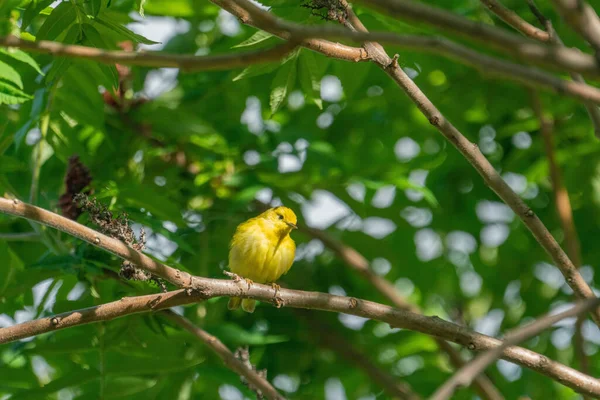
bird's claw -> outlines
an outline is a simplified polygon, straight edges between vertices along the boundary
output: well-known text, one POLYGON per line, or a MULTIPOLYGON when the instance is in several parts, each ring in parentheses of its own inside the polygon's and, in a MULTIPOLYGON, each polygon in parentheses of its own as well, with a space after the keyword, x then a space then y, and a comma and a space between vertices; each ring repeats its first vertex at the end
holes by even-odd
POLYGON ((246 281, 248 288, 249 290, 250 288, 253 283, 254 282, 250 279, 246 278, 243 279, 246 281))
POLYGON ((278 293, 281 288, 281 286, 274 282, 272 282, 271 285, 275 292, 273 297, 275 298, 273 299, 278 299, 278 293))

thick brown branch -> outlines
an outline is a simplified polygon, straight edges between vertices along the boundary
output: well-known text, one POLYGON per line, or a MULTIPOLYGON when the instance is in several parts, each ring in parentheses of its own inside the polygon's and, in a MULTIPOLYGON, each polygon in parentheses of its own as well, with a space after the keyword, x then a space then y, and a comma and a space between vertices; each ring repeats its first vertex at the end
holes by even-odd
POLYGON ((167 67, 178 68, 186 72, 192 72, 204 70, 229 69, 244 67, 254 64, 267 63, 281 59, 296 47, 297 43, 289 42, 267 49, 242 52, 220 55, 200 56, 180 55, 155 52, 139 52, 113 51, 77 45, 66 45, 61 43, 49 41, 38 41, 34 42, 20 39, 13 36, 0 37, 0 46, 21 48, 32 52, 86 59, 108 64, 118 64, 152 67, 167 67))
POLYGON ((557 68, 567 71, 577 72, 586 75, 597 77, 598 63, 594 58, 575 49, 553 46, 546 46, 529 39, 521 37, 501 29, 480 23, 474 22, 465 18, 440 9, 429 6, 423 3, 406 0, 358 0, 398 19, 422 23, 455 33, 468 39, 481 42, 487 46, 491 46, 506 53, 535 64, 544 65, 550 68, 557 68))
MULTIPOLYGON (((44 333, 98 321, 105 321, 131 314, 156 310, 203 301, 210 298, 223 296, 249 298, 274 303, 279 306, 345 313, 384 322, 396 327, 415 331, 453 341, 474 351, 480 351, 492 349, 501 345, 502 341, 473 331, 465 327, 435 317, 428 317, 365 300, 349 297, 331 295, 323 293, 284 289, 274 290, 272 286, 253 283, 249 288, 245 282, 195 277, 196 290, 181 289, 165 293, 145 296, 125 298, 121 300, 90 308, 60 314, 0 329, 0 344, 44 333)), ((512 346, 503 350, 502 358, 543 374, 581 393, 600 396, 600 381, 537 353, 520 347, 512 346)))
POLYGON ((232 353, 219 339, 200 328, 196 326, 186 318, 175 313, 169 310, 167 310, 160 313, 165 317, 174 322, 198 338, 219 356, 227 367, 246 379, 250 385, 259 390, 263 395, 272 400, 284 400, 284 398, 267 380, 254 370, 249 368, 232 353))
POLYGON ((578 33, 598 52, 600 52, 600 19, 593 8, 585 0, 552 0, 552 2, 569 25, 578 33))
POLYGON ((566 311, 556 314, 551 314, 540 318, 533 322, 515 330, 507 334, 502 344, 495 348, 487 351, 479 355, 458 371, 439 388, 430 398, 430 400, 445 400, 451 398, 455 390, 460 387, 469 385, 471 381, 481 373, 493 362, 500 358, 503 350, 509 346, 513 346, 537 335, 554 324, 564 319, 580 315, 596 307, 600 304, 600 299, 592 299, 583 301, 566 311))

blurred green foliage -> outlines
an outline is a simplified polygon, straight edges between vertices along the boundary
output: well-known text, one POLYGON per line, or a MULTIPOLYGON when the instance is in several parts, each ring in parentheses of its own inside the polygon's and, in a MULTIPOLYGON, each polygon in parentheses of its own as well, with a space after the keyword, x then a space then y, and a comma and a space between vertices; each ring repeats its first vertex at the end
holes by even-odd
MULTIPOLYGON (((495 336, 572 299, 570 290, 528 231, 498 199, 454 148, 450 147, 391 80, 374 65, 331 60, 302 48, 281 62, 238 70, 184 74, 172 69, 127 68, 45 55, 30 55, 15 49, 0 49, 0 191, 57 212, 69 158, 77 154, 92 176, 93 195, 116 213, 126 212, 137 229, 143 225, 148 233, 148 252, 169 264, 202 276, 223 278, 230 238, 237 224, 257 213, 252 200, 281 202, 297 211, 301 221, 320 228, 361 252, 376 270, 428 314, 435 314, 495 336)), ((201 342, 155 315, 138 315, 99 324, 82 326, 0 346, 0 399, 113 399, 229 399, 254 396, 201 342)), ((176 54, 217 54, 271 46, 279 40, 241 24, 209 2, 188 0, 66 0, 52 8, 50 0, 9 0, 0 4, 0 34, 14 33, 25 39, 43 39, 117 50, 123 42, 176 54)), ((401 64, 438 108, 472 141, 476 143, 516 191, 523 196, 560 242, 564 240, 555 212, 542 140, 527 90, 431 54, 399 51, 401 64)), ((0 219, 0 234, 34 233, 35 241, 0 240, 0 326, 159 290, 156 285, 115 279, 120 261, 67 235, 3 215, 0 219)), ((260 305, 254 315, 227 311, 225 298, 183 308, 185 315, 232 348, 249 344, 252 360, 286 396, 296 399, 337 399, 341 390, 348 399, 389 398, 360 368, 322 346, 310 323, 293 310, 260 305)), ((583 106, 567 99, 543 94, 544 109, 555 118, 556 152, 573 205, 575 221, 582 244, 583 275, 592 282, 600 256, 595 237, 600 216, 600 147, 583 106)), ((372 321, 316 312, 378 366, 426 397, 453 372, 448 362, 429 337, 372 321)), ((386 299, 317 240, 296 232, 298 259, 282 282, 292 288, 350 295, 385 303, 386 299)), ((532 371, 502 361, 489 368, 489 374, 506 398, 579 398, 572 391, 532 371)), ((572 341, 572 323, 545 332, 525 346, 577 368, 572 341)), ((408 25, 363 8, 355 8, 368 29, 428 34, 434 31, 408 25)), ((435 3, 457 14, 505 28, 475 0, 435 3)), ((310 24, 325 23, 294 2, 266 1, 283 18, 310 24)), ((587 320, 584 331, 593 376, 598 376, 600 331, 587 320)), ((568 45, 585 46, 546 5, 539 4, 568 45)), ((503 3, 534 23, 524 1, 508 0, 503 3)), ((465 388, 455 398, 472 399, 475 393, 465 388)), ((90 224, 85 213, 78 221, 90 224)))

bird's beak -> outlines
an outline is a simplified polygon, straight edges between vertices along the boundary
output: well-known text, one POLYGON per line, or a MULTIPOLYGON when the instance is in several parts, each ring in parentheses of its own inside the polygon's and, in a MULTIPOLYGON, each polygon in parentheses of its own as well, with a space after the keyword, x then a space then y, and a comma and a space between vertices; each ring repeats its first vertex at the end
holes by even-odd
POLYGON ((294 224, 286 221, 286 224, 293 229, 297 229, 297 226, 294 224))

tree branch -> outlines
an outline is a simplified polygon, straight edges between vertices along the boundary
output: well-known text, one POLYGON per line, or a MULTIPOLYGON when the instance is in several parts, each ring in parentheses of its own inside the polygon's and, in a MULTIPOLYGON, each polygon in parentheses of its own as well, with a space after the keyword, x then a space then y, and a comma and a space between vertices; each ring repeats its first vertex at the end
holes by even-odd
MULTIPOLYGON (((579 272, 542 222, 520 197, 511 189, 481 152, 476 144, 471 142, 455 127, 442 114, 398 64, 397 58, 391 59, 379 44, 366 43, 365 48, 374 63, 390 76, 415 104, 432 125, 460 152, 482 177, 485 183, 508 205, 523 222, 532 233, 535 238, 551 257, 578 298, 585 299, 595 298, 596 296, 579 272)), ((596 308, 593 313, 594 320, 600 325, 600 309, 596 308)), ((365 29, 357 18, 351 19, 349 14, 350 23, 360 23, 359 29, 365 29)), ((389 4, 404 3, 403 1, 391 0, 389 4)))
MULTIPOLYGON (((232 13, 242 8, 245 14, 234 14, 240 19, 251 18, 255 26, 267 32, 277 32, 284 38, 289 39, 293 38, 299 41, 309 37, 317 37, 331 39, 344 39, 359 42, 380 42, 393 44, 408 49, 433 53, 471 66, 489 74, 495 74, 519 83, 528 87, 538 87, 575 98, 585 103, 593 102, 600 105, 600 90, 584 83, 565 81, 543 71, 485 55, 461 45, 439 37, 412 35, 401 35, 385 32, 369 32, 357 30, 353 31, 336 27, 326 26, 308 26, 296 24, 283 20, 263 10, 247 0, 241 0, 236 3, 236 8, 224 8, 232 13)), ((229 1, 211 0, 216 4, 225 7, 231 7, 229 1)))
MULTIPOLYGON (((563 42, 553 27, 551 21, 546 18, 540 11, 535 4, 534 0, 528 0, 528 4, 531 11, 535 15, 550 37, 550 42, 558 46, 564 46, 563 42)), ((585 104, 586 109, 591 119, 596 137, 600 138, 600 109, 594 104, 585 104)), ((571 72, 570 74, 572 81, 586 84, 584 78, 579 74, 571 72)))
POLYGON ((565 236, 566 250, 573 263, 576 267, 580 267, 582 263, 581 258, 580 244, 573 218, 572 209, 568 192, 563 183, 562 175, 555 156, 553 136, 553 121, 544 114, 539 94, 532 92, 532 107, 534 112, 540 123, 540 130, 548 162, 552 187, 555 199, 555 206, 560 223, 565 236))
POLYGON ((522 18, 516 13, 502 5, 498 0, 480 0, 491 12, 495 14, 503 21, 527 37, 544 42, 548 42, 551 38, 549 32, 542 30, 531 24, 522 18))
POLYGON ((38 233, 34 232, 25 232, 21 233, 0 233, 0 240, 7 241, 40 241, 41 237, 38 233))
POLYGON ((34 42, 20 39, 14 36, 0 37, 0 46, 15 47, 38 53, 49 54, 56 56, 65 56, 86 59, 107 64, 120 63, 118 64, 152 67, 168 67, 177 68, 187 72, 222 69, 231 69, 279 60, 292 51, 299 44, 294 42, 288 42, 266 49, 219 55, 201 56, 181 55, 156 52, 139 52, 113 51, 77 45, 66 45, 62 43, 42 40, 34 42))
MULTIPOLYGON (((181 305, 204 301, 210 298, 223 296, 249 298, 272 303, 277 306, 310 309, 350 314, 387 323, 391 326, 415 331, 455 342, 474 351, 480 351, 492 349, 501 345, 502 341, 473 331, 463 326, 446 321, 435 316, 429 317, 397 309, 369 301, 350 297, 331 295, 325 293, 294 290, 281 288, 275 292, 272 286, 254 283, 248 287, 245 281, 238 281, 195 277, 196 289, 181 289, 164 293, 135 297, 129 297, 102 305, 64 313, 23 323, 0 329, 0 344, 28 337, 84 324, 109 320, 136 313, 154 311, 181 305)), ((600 396, 600 381, 537 353, 520 347, 510 346, 502 351, 502 358, 543 374, 583 394, 600 396)))
POLYGON ((566 311, 557 314, 544 316, 525 326, 517 329, 507 334, 502 344, 495 348, 480 354, 458 371, 440 387, 436 391, 430 398, 430 400, 445 400, 449 399, 457 388, 469 385, 472 380, 485 370, 489 365, 500 357, 504 349, 522 342, 537 335, 554 324, 564 319, 571 317, 575 317, 588 311, 600 304, 600 299, 592 299, 579 302, 578 304, 566 311))
MULTIPOLYGON (((563 183, 560 169, 556 160, 553 139, 553 120, 544 115, 541 100, 536 92, 532 92, 532 107, 536 116, 540 123, 540 129, 548 161, 553 192, 555 199, 555 206, 562 229, 564 233, 567 251, 575 266, 579 268, 582 264, 581 258, 580 243, 574 222, 571 205, 568 192, 563 183)), ((585 352, 583 348, 584 340, 582 332, 582 324, 585 317, 579 316, 575 328, 574 341, 575 353, 580 362, 580 366, 583 372, 588 373, 589 369, 589 364, 585 352)))
MULTIPOLYGON (((312 27, 289 23, 274 17, 257 20, 266 22, 265 30, 279 33, 284 38, 306 44, 309 37, 320 37, 334 39, 343 39, 360 42, 369 41, 377 41, 395 44, 403 48, 433 53, 471 66, 489 74, 494 74, 530 87, 540 88, 571 97, 583 102, 600 104, 600 90, 583 82, 568 82, 538 69, 524 66, 485 55, 443 38, 413 35, 400 35, 384 32, 354 32, 334 27, 312 27)), ((110 64, 115 63, 152 67, 176 67, 188 72, 202 70, 235 68, 253 64, 274 61, 280 59, 292 49, 293 45, 281 45, 267 50, 214 56, 197 56, 173 55, 156 52, 136 52, 110 51, 89 47, 43 41, 31 42, 11 37, 0 38, 0 44, 21 48, 35 52, 82 58, 110 64)), ((341 45, 321 40, 333 44, 329 48, 337 54, 341 45)), ((355 61, 366 61, 366 53, 361 49, 363 53, 355 61)), ((354 49, 345 45, 344 49, 354 49)), ((319 49, 324 52, 324 48, 319 49)))
POLYGON ((227 367, 239 375, 244 377, 248 382, 251 385, 270 400, 283 400, 285 399, 266 379, 253 369, 248 367, 241 361, 216 337, 196 326, 188 319, 169 310, 161 311, 161 315, 172 321, 195 336, 211 349, 215 353, 219 356, 227 367))
POLYGON ((523 60, 536 64, 597 77, 598 63, 593 57, 574 49, 542 45, 534 41, 488 25, 471 21, 455 14, 417 2, 406 0, 359 0, 390 16, 400 19, 424 24, 452 32, 467 39, 476 41, 495 48, 523 60))
POLYGON ((600 19, 592 7, 588 3, 583 0, 551 0, 555 7, 569 25, 575 31, 587 41, 597 53, 600 52, 600 19))

